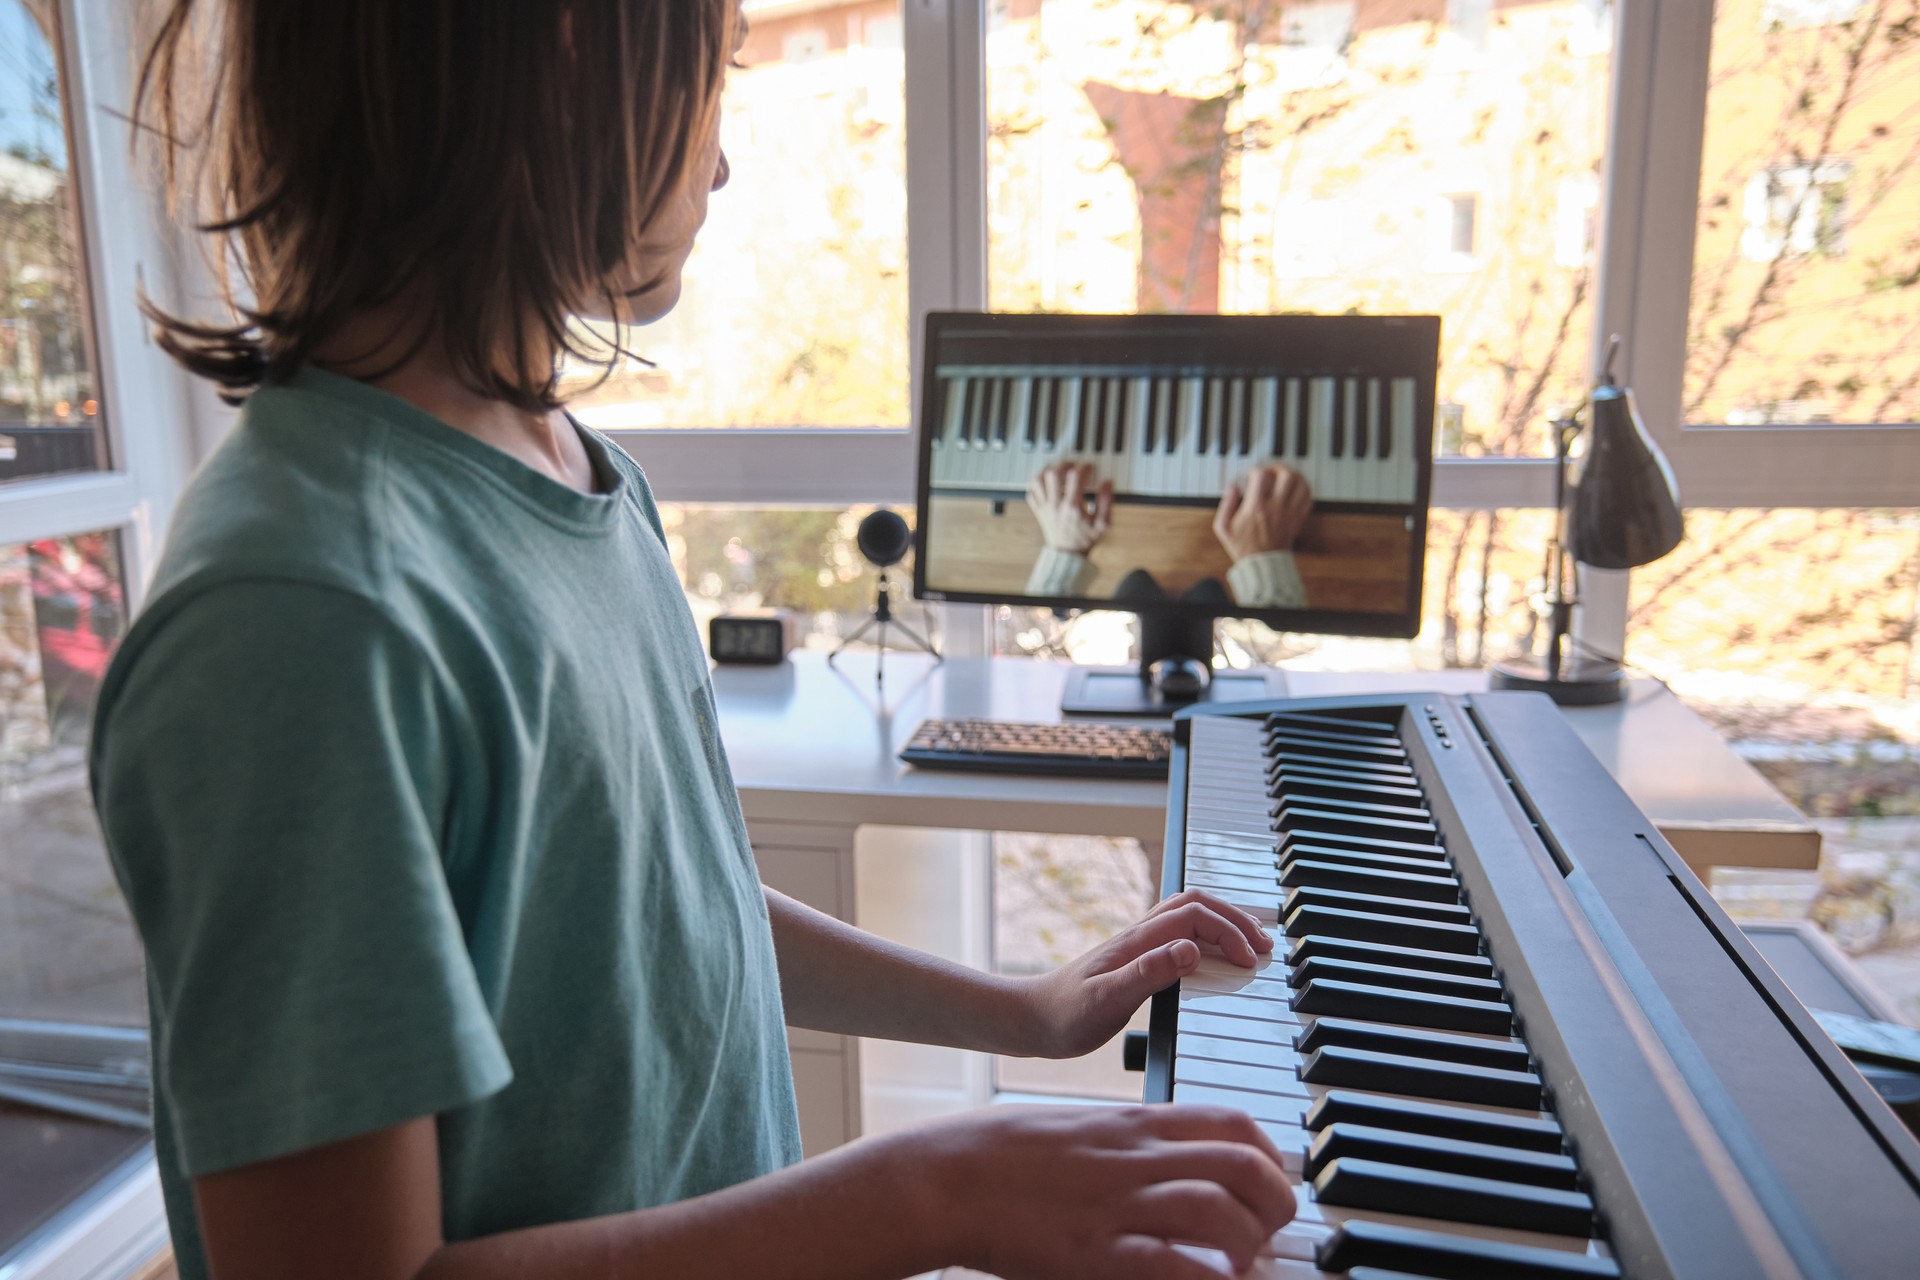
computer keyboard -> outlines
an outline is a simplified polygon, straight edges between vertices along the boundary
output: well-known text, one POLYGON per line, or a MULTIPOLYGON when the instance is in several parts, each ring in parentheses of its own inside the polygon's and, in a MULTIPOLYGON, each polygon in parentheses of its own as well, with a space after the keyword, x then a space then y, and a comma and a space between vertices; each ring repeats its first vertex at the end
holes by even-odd
POLYGON ((929 720, 922 723, 900 753, 900 759, 919 766, 976 771, 1029 773, 1127 779, 1163 779, 1168 776, 1172 737, 1167 730, 1110 722, 1028 723, 981 720, 929 720))

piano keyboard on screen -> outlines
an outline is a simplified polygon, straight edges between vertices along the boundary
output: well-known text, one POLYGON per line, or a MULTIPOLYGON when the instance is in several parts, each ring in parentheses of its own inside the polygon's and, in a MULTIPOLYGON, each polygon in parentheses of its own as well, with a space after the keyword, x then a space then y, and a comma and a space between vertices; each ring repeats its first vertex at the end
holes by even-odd
POLYGON ((1417 383, 1414 377, 1234 375, 1200 369, 1023 365, 948 365, 937 369, 936 412, 931 438, 931 484, 935 491, 1020 496, 1038 469, 1060 460, 1091 463, 1096 483, 1111 481, 1119 499, 1215 505, 1224 489, 1256 466, 1281 463, 1303 474, 1319 504, 1406 507, 1419 495, 1417 383))
POLYGON ((1878 1277, 1911 1274, 1920 1252, 1920 1151, 1541 695, 1322 700, 1189 712, 1176 722, 1166 889, 1206 888, 1258 914, 1275 940, 1273 956, 1251 973, 1216 958, 1154 1002, 1147 1099, 1222 1105, 1249 1112, 1285 1152, 1301 1206, 1254 1273, 1267 1278, 1506 1277, 1878 1277))

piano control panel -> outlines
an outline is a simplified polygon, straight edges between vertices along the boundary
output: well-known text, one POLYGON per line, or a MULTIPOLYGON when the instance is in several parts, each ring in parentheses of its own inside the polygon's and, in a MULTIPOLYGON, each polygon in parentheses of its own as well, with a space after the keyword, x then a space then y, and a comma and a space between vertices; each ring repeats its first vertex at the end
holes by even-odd
POLYGON ((1252 972, 1214 958, 1154 1002, 1146 1099, 1233 1107, 1251 1114, 1286 1155, 1301 1206, 1253 1273, 1276 1280, 1315 1277, 1874 1277, 1908 1274, 1920 1248, 1920 1151, 1540 695, 1500 694, 1470 698, 1334 699, 1185 714, 1176 724, 1165 890, 1202 887, 1256 914, 1274 938, 1274 952, 1252 972))

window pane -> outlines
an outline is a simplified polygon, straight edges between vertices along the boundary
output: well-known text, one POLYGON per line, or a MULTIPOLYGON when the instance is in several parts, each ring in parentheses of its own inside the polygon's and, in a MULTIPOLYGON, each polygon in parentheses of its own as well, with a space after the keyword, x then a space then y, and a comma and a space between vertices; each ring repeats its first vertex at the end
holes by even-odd
POLYGON ((1202 5, 1169 0, 1011 0, 988 34, 990 301, 1000 311, 1434 313, 1443 316, 1440 453, 1473 456, 1545 452, 1545 418, 1583 392, 1588 357, 1598 180, 1604 149, 1610 67, 1610 21, 1605 3, 1358 5, 1348 0, 1245 6, 1202 5))
POLYGON ((1920 689, 1920 509, 1891 510, 1689 511, 1687 541, 1669 557, 1634 573, 1628 656, 1632 664, 1665 680, 1821 828, 1824 847, 1819 871, 1718 871, 1712 885, 1730 911, 1739 916, 1811 918, 1856 959, 1908 1020, 1920 1023, 1920 689))
POLYGON ((100 533, 0 548, 0 1257, 74 1197, 147 1144, 145 1009, 140 948, 106 860, 89 799, 85 748, 91 715, 108 659, 124 628, 122 573, 117 536, 100 533))
POLYGON ((37 16, 49 14, 51 6, 0 0, 0 484, 61 473, 98 470, 105 465, 103 421, 90 346, 86 274, 77 227, 55 45, 37 16))
MULTIPOLYGON (((1083 954, 1141 918, 1158 896, 1158 886, 1149 884, 1149 864, 1137 841, 1084 836, 994 832, 992 968, 999 974, 1025 977, 1044 973, 1083 954)), ((1003 1057, 993 1059, 996 1090, 1137 1102, 1141 1096, 1141 1076, 1125 1071, 1121 1036, 1089 1054, 1067 1060, 1003 1057)), ((1144 1005, 1129 1022, 1129 1030, 1145 1031, 1149 1012, 1144 1005)))
POLYGON ((712 196, 709 217, 686 268, 682 299, 665 320, 621 335, 622 347, 648 360, 629 359, 615 377, 574 404, 582 419, 604 429, 745 426, 904 426, 909 420, 905 211, 904 58, 899 0, 814 4, 746 0, 752 32, 727 85, 721 136, 731 167, 730 185, 712 196))
MULTIPOLYGON (((876 603, 879 573, 862 555, 856 541, 860 521, 874 508, 758 508, 664 503, 660 506, 668 547, 704 641, 710 619, 720 613, 783 609, 794 612, 799 630, 796 647, 832 650, 857 632, 870 617, 876 603)), ((894 620, 939 645, 934 612, 911 598, 912 554, 886 572, 894 620)), ((904 636, 890 632, 889 642, 894 651, 911 646, 904 636)), ((899 513, 912 525, 912 511, 899 513)))
POLYGON ((1913 146, 1914 116, 1920 109, 1920 42, 1913 39, 1914 6, 1885 0, 1722 0, 1716 8, 1692 290, 1685 404, 1687 422, 1743 425, 1915 421, 1920 408, 1920 151, 1913 146))

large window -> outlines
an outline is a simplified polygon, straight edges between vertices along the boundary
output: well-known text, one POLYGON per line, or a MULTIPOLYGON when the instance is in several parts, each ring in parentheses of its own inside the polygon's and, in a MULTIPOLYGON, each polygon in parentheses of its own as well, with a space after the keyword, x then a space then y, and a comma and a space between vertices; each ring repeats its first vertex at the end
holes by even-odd
POLYGON ((1920 117, 1920 42, 1914 38, 1915 7, 1904 1, 1783 5, 1752 0, 1722 0, 1714 24, 1687 351, 1684 409, 1687 422, 1746 426, 1908 422, 1920 417, 1920 151, 1914 137, 1920 117))
POLYGON ((687 266, 682 301, 662 323, 621 335, 621 345, 633 354, 613 378, 587 395, 578 408, 583 419, 608 430, 745 426, 898 427, 908 422, 908 359, 903 21, 898 0, 817 3, 747 0, 750 36, 729 77, 721 139, 731 167, 730 185, 711 200, 708 220, 687 266))
POLYGON ((1444 6, 1324 4, 1210 5, 1168 0, 1055 0, 1012 6, 990 28, 987 45, 989 286, 992 307, 1003 310, 1435 313, 1443 317, 1440 398, 1448 408, 1442 451, 1468 456, 1538 453, 1547 416, 1584 389, 1594 303, 1594 193, 1606 145, 1610 31, 1591 4, 1525 3, 1449 21, 1444 6))
POLYGON ((86 278, 78 231, 55 48, 40 20, 47 7, 11 0, 0 7, 0 484, 64 473, 96 470, 105 464, 100 402, 87 315, 86 278))

